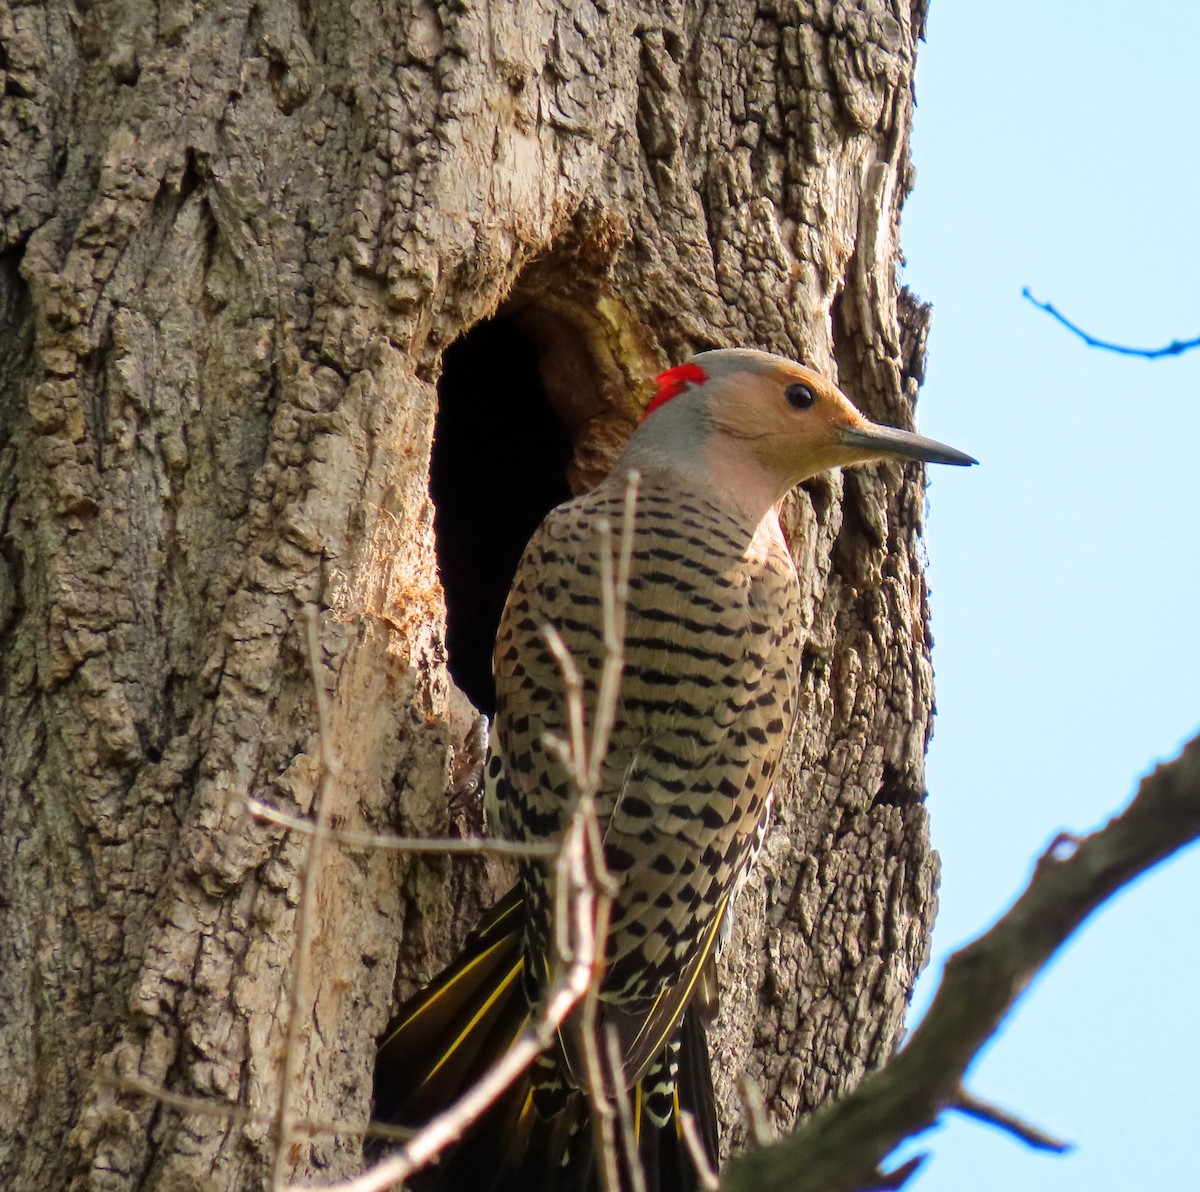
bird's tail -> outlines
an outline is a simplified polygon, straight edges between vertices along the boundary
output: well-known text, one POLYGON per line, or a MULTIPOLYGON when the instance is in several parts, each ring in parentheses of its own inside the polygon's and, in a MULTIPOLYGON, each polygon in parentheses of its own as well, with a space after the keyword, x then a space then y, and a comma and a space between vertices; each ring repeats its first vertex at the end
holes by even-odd
POLYGON ((638 1135, 639 1151, 647 1192, 693 1192, 700 1186, 695 1158, 683 1132, 682 1115, 689 1114, 696 1125, 696 1139, 702 1151, 702 1160, 714 1174, 718 1168, 718 1131, 711 1068, 703 1016, 696 1005, 686 1007, 677 1032, 661 1056, 632 1091, 635 1127, 638 1135))
MULTIPOLYGON (((516 1041, 531 1021, 522 981, 524 904, 516 888, 493 907, 466 942, 458 958, 402 1008, 380 1043, 375 1073, 375 1120, 416 1128, 453 1103, 516 1041)), ((562 1108, 546 1120, 536 1111, 532 1077, 527 1073, 503 1094, 438 1162, 410 1183, 423 1192, 593 1192, 601 1186, 586 1100, 576 1090, 559 1099, 562 1108)), ((629 1093, 647 1192, 691 1192, 698 1186, 695 1166, 680 1127, 680 1109, 692 1113, 709 1165, 716 1168, 717 1134, 714 1098, 704 1028, 699 1012, 689 1007, 672 1042, 629 1093)), ((632 1186, 624 1158, 619 1163, 621 1192, 632 1186)), ((543 1062, 538 1071, 554 1070, 543 1062)))

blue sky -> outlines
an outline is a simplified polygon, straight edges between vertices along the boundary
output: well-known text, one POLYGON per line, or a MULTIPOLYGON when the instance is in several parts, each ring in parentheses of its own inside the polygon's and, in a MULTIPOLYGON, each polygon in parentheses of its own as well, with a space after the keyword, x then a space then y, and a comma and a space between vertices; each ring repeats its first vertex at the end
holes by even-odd
MULTIPOLYGON (((1125 804, 1142 772, 1173 754, 1200 726, 1200 353, 1151 363, 1090 349, 1020 298, 1024 285, 1099 336, 1145 347, 1200 335, 1200 66, 1200 5, 1190 2, 934 2, 918 68, 914 152, 918 182, 904 212, 905 281, 935 308, 928 371, 918 419, 923 431, 979 456, 978 470, 932 470, 928 523, 938 714, 928 770, 933 837, 944 862, 933 962, 918 992, 917 1011, 926 1004, 945 955, 986 927, 1022 889, 1039 854, 1059 830, 1089 831, 1125 804)), ((968 1075, 971 1090, 1078 1144, 1064 1159, 1033 1152, 994 1130, 953 1116, 918 1142, 932 1157, 912 1186, 919 1192, 1033 1192, 1194 1186, 1200 1109, 1200 851, 1193 849, 1152 873, 1097 915, 1024 998, 1009 1024, 968 1075)))

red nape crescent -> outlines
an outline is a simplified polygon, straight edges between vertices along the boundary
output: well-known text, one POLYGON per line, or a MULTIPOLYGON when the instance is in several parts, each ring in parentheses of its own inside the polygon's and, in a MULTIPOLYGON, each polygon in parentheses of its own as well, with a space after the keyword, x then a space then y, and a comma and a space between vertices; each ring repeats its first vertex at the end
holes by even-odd
POLYGON ((657 379, 657 393, 649 404, 643 416, 643 421, 656 409, 681 393, 688 384, 701 384, 707 380, 707 375, 702 367, 694 363, 686 363, 664 371, 657 379))

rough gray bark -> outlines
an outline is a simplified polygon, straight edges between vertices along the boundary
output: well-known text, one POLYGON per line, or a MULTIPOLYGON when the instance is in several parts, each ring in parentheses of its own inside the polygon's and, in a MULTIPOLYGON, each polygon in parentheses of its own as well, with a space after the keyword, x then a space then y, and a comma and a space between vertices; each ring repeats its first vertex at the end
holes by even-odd
MULTIPOLYGON (((0 652, 0 1179, 11 1188, 258 1187, 271 1161, 268 1128, 165 1108, 105 1081, 128 1073, 183 1093, 270 1111, 280 1062, 301 840, 245 816, 244 795, 309 812, 319 772, 313 703, 297 614, 317 603, 335 750, 344 761, 334 814, 348 826, 445 833, 450 710, 427 474, 441 352, 467 328, 501 308, 538 340, 551 399, 576 438, 575 482, 596 477, 630 428, 658 368, 703 347, 742 344, 778 350, 830 371, 873 417, 908 422, 922 365, 925 312, 897 290, 898 212, 907 186, 912 71, 924 0, 724 0, 639 6, 624 0, 181 3, 50 3, 0 9, 0 652)), ((923 498, 917 471, 885 466, 814 481, 790 503, 786 519, 812 615, 802 720, 759 881, 744 898, 716 1049, 726 1121, 740 1137, 728 1076, 748 1068, 783 1124, 855 1082, 894 1046, 911 986, 926 957, 937 873, 921 798, 931 699, 926 600, 918 553, 923 498)), ((321 1118, 364 1119, 374 1041, 399 990, 433 973, 500 877, 481 863, 413 861, 330 848, 318 880, 320 922, 298 1110, 321 1118)), ((351 1171, 358 1143, 324 1135, 293 1146, 297 1176, 351 1171)))

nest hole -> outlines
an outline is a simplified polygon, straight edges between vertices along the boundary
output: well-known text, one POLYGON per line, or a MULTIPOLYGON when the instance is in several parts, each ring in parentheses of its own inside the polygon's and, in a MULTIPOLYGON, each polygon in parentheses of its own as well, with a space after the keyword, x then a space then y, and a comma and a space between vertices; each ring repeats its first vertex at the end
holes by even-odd
POLYGON ((539 343, 512 317, 498 317, 474 326, 444 351, 430 475, 439 569, 447 607, 446 644, 450 677, 480 711, 493 715, 495 702, 491 657, 497 626, 515 569, 528 539, 549 510, 571 496, 568 473, 573 453, 573 438, 550 397, 540 363, 539 343))

